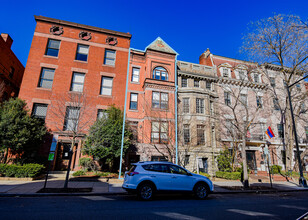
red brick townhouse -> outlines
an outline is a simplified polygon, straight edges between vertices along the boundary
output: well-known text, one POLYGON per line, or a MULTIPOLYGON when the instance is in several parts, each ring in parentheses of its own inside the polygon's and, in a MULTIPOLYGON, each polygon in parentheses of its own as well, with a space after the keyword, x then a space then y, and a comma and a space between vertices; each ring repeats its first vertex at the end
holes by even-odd
MULTIPOLYGON (((54 170, 66 169, 68 161, 68 153, 70 146, 70 136, 73 132, 77 114, 79 117, 78 126, 80 130, 77 135, 79 138, 74 148, 73 160, 71 168, 76 170, 81 152, 82 137, 98 117, 102 117, 104 111, 108 106, 113 104, 123 109, 125 98, 125 86, 129 51, 131 35, 129 34, 75 23, 41 16, 34 16, 37 23, 35 30, 26 68, 19 96, 22 99, 26 100, 27 104, 33 115, 40 118, 45 121, 52 134, 57 137, 56 153, 54 163, 54 170), (76 102, 79 107, 75 107, 76 102)), ((45 153, 48 153, 51 143, 46 141, 46 145, 44 148, 45 153)))
POLYGON ((8 34, 2 33, 0 37, 0 102, 4 101, 10 98, 11 97, 17 97, 19 92, 20 87, 24 72, 24 67, 11 49, 11 48, 13 41, 11 37, 8 34))
POLYGON ((144 161, 172 160, 175 162, 175 124, 175 86, 176 74, 175 65, 177 53, 159 37, 154 41, 143 51, 141 50, 131 49, 130 58, 127 94, 126 113, 126 119, 135 132, 135 149, 128 150, 126 161, 128 166, 131 162, 144 161))

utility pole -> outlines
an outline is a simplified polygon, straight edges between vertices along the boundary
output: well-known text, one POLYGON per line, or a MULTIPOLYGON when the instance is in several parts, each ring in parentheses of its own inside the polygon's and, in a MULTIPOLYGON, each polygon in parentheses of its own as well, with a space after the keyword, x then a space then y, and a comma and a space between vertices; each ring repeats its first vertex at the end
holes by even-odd
POLYGON ((307 187, 307 183, 306 180, 303 175, 302 163, 301 162, 299 149, 297 133, 296 128, 295 121, 292 104, 291 99, 290 91, 289 88, 290 88, 301 81, 307 78, 308 78, 308 75, 299 80, 289 86, 285 83, 288 95, 290 108, 292 120, 293 126, 293 131, 295 138, 296 150, 299 168, 300 176, 299 181, 299 185, 305 187, 307 187))

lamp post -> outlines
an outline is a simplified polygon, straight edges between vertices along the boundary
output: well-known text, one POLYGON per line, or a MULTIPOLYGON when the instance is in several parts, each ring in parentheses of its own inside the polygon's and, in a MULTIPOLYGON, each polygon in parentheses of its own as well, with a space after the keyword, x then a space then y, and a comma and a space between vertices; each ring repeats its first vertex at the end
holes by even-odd
POLYGON ((299 170, 300 174, 299 183, 300 186, 307 187, 307 183, 306 180, 303 175, 303 172, 301 160, 299 150, 298 140, 297 135, 295 121, 292 104, 291 99, 290 91, 289 88, 293 86, 303 80, 307 78, 308 78, 308 75, 299 80, 289 86, 286 83, 286 87, 288 95, 289 102, 291 114, 293 126, 293 132, 295 137, 295 141, 297 153, 297 157, 299 166, 299 170))

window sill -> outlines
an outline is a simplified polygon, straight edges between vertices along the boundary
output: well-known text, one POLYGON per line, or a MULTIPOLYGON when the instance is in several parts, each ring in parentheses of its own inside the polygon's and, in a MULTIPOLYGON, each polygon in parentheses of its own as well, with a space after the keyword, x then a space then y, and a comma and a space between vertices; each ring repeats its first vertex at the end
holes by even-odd
POLYGON ((43 55, 43 57, 47 58, 58 59, 58 55, 57 57, 55 56, 43 55))
POLYGON ((35 89, 47 91, 52 91, 51 87, 50 89, 48 88, 38 87, 35 89))
POLYGON ((70 89, 69 93, 71 93, 75 94, 73 93, 78 94, 82 94, 83 92, 84 91, 79 92, 81 91, 71 91, 70 89))
POLYGON ((134 82, 132 81, 129 83, 134 84, 139 84, 140 86, 140 82, 134 82))
POLYGON ((129 112, 140 112, 136 109, 137 110, 133 109, 129 109, 129 112))
POLYGON ((98 95, 98 97, 105 98, 112 98, 112 95, 98 95))
POLYGON ((103 67, 110 67, 115 68, 115 65, 112 65, 102 64, 103 67))
POLYGON ((75 60, 73 61, 76 62, 83 63, 87 64, 88 62, 87 61, 75 60))
POLYGON ((165 109, 155 108, 151 108, 151 110, 156 111, 160 111, 169 112, 169 109, 165 109))

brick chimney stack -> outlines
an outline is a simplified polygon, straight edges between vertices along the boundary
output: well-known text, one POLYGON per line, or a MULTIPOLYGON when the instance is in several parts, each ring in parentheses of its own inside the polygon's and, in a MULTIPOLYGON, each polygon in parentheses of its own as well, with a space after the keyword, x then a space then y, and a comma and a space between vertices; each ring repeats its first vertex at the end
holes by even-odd
POLYGON ((1 33, 1 36, 6 43, 6 46, 7 44, 8 48, 11 48, 12 42, 13 44, 13 40, 8 34, 4 33, 1 33))

